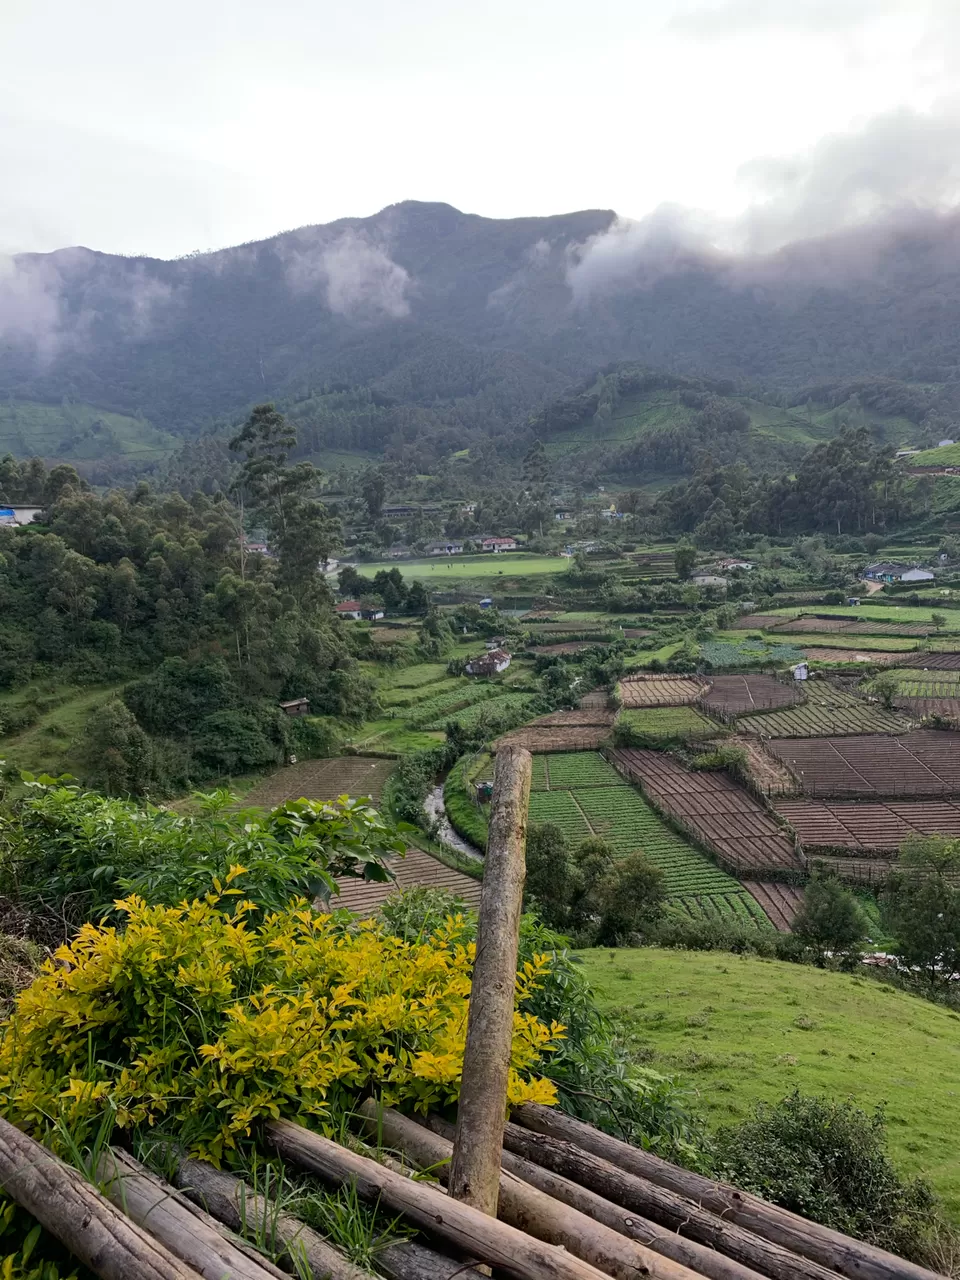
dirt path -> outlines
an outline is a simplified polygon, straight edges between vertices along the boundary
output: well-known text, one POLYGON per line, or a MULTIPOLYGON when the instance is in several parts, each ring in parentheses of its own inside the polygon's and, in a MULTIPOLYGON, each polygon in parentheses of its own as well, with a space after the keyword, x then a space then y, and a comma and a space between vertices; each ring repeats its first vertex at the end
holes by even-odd
POLYGON ((883 589, 884 584, 881 582, 870 580, 860 580, 861 584, 866 590, 866 594, 869 596, 875 594, 883 589))
POLYGON ((763 747, 756 739, 732 735, 724 740, 726 744, 742 749, 747 757, 748 770, 756 785, 766 794, 795 791, 797 787, 796 780, 786 767, 763 747))

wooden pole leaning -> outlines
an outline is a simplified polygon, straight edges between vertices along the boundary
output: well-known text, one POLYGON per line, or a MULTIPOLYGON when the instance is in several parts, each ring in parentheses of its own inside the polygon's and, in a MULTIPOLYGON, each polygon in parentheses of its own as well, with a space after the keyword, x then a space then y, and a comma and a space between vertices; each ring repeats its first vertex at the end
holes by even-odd
POLYGON ((468 1015, 468 1025, 455 1141, 449 1181, 449 1195, 491 1216, 496 1216, 513 1026, 518 938, 524 884, 527 811, 532 771, 532 756, 524 748, 503 748, 496 757, 489 833, 480 906, 476 956, 468 1015))

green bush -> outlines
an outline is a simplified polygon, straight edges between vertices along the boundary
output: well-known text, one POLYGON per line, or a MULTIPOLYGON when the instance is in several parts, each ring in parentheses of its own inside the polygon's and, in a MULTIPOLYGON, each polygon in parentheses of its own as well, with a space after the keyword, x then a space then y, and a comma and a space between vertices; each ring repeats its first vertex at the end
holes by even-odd
POLYGON ((444 804, 448 818, 455 831, 478 849, 485 851, 488 837, 488 821, 482 809, 473 798, 467 776, 476 756, 470 755, 459 760, 450 771, 444 784, 444 804))
POLYGON ((717 1173, 722 1178, 822 1224, 914 1260, 927 1260, 928 1234, 936 1203, 928 1186, 920 1180, 905 1180, 891 1164, 887 1150, 885 1120, 881 1108, 870 1115, 850 1103, 803 1095, 797 1089, 776 1105, 760 1104, 753 1119, 719 1131, 716 1138, 717 1173))

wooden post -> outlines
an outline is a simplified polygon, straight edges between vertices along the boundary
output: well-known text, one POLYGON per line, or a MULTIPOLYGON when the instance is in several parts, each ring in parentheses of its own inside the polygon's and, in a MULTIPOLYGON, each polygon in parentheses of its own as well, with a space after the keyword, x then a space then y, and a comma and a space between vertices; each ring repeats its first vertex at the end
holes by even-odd
POLYGON ((496 1217, 509 1065, 512 1044, 519 924, 525 875, 525 848, 528 802, 532 771, 532 756, 524 748, 506 748, 497 752, 490 823, 480 905, 476 958, 469 1004, 467 1036, 459 1101, 457 1127, 449 1183, 449 1195, 491 1216, 496 1217))
POLYGON ((85 1267, 104 1280, 198 1280, 197 1273, 114 1206, 77 1172, 4 1119, 0 1119, 0 1188, 56 1237, 85 1267))

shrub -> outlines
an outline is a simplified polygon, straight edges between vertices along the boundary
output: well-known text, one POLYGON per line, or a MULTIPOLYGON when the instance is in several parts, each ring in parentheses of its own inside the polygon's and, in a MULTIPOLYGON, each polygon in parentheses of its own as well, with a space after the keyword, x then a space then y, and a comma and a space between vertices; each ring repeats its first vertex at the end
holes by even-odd
POLYGON ((735 1127, 719 1130, 716 1143, 719 1176, 806 1217, 909 1258, 925 1257, 926 1233, 935 1201, 925 1182, 904 1180, 892 1166, 887 1153, 885 1123, 882 1108, 869 1115, 848 1102, 835 1102, 822 1097, 804 1096, 797 1089, 776 1105, 760 1104, 754 1117, 735 1127))
MULTIPOLYGON (((192 1152, 218 1162, 248 1136, 259 1121, 279 1117, 322 1122, 373 1090, 389 1105, 404 1104, 422 1110, 456 1101, 461 1073, 474 948, 461 920, 449 920, 424 943, 405 943, 369 922, 358 924, 315 913, 304 900, 255 924, 242 904, 229 918, 214 896, 173 907, 150 907, 135 897, 120 903, 124 930, 86 925, 21 997, 0 1045, 0 1093, 7 1118, 26 1130, 43 1135, 54 1117, 76 1132, 109 1107, 115 1109, 117 1126, 125 1132, 173 1118, 182 1141, 192 1152)), ((556 1042, 560 1030, 519 1009, 515 1014, 508 1097, 512 1106, 526 1100, 553 1103, 556 1089, 536 1074, 542 1057, 556 1042)), ((533 958, 517 976, 517 1004, 526 1004, 547 963, 533 958)))
POLYGON ((486 851, 488 831, 488 822, 483 810, 472 797, 467 775, 476 758, 470 755, 462 758, 450 771, 446 779, 443 792, 444 804, 448 818, 455 831, 480 850, 486 851))

